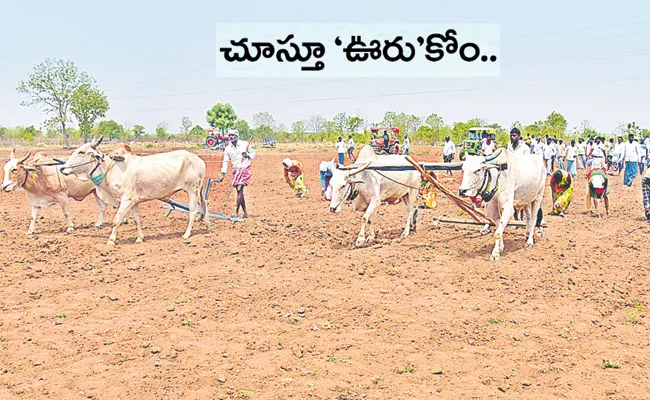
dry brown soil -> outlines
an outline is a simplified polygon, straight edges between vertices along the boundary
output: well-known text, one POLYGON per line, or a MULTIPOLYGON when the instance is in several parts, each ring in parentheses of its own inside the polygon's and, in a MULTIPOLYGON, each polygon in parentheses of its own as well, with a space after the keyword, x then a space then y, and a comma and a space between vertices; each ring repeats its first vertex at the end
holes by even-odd
MULTIPOLYGON (((622 177, 611 177, 612 215, 601 220, 584 214, 585 173, 576 180, 575 196, 566 218, 545 216, 548 229, 532 248, 524 248, 524 230, 509 227, 504 236, 506 253, 500 262, 488 261, 494 240, 472 225, 433 225, 433 216, 459 217, 455 206, 440 194, 436 210, 421 210, 417 232, 401 240, 405 206, 381 206, 375 220, 378 242, 365 248, 354 248, 362 214, 346 208, 334 216, 320 196, 318 163, 335 155, 318 149, 290 151, 260 149, 254 163, 252 184, 245 190, 251 218, 239 224, 213 219, 211 233, 198 223, 188 244, 182 241, 188 214, 175 213, 167 217, 158 200, 141 205, 146 242, 136 245, 134 223, 119 227, 117 247, 106 246, 115 209, 109 208, 104 228, 93 228, 98 209, 92 197, 71 204, 76 230, 67 235, 63 216, 58 206, 44 210, 33 237, 26 236, 31 211, 21 192, 0 195, 0 306, 0 399, 615 399, 650 399, 650 339, 647 309, 649 305, 649 226, 643 217, 639 176, 631 189, 622 185, 622 177), (307 169, 308 199, 295 199, 282 177, 281 159, 288 155, 301 160, 307 169)), ((210 191, 210 209, 220 213, 228 183, 220 183, 210 191)), ((440 161, 440 149, 414 149, 413 156, 420 161, 440 161)), ((222 153, 206 156, 210 176, 217 177, 222 153)), ((455 190, 461 181, 459 171, 451 179, 441 174, 444 183, 455 190)), ((224 213, 233 213, 234 198, 231 194, 224 213)), ((550 193, 548 187, 543 209, 550 210, 550 193)), ((0 151, 3 161, 8 157, 8 149, 0 151)), ((187 202, 182 192, 173 198, 187 202)))

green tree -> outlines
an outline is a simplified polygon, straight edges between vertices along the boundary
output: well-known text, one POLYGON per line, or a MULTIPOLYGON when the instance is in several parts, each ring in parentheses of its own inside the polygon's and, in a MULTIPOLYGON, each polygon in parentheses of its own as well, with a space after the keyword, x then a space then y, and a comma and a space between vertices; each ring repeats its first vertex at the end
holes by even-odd
POLYGON ((251 135, 251 130, 249 125, 247 121, 242 119, 238 119, 234 124, 234 128, 238 131, 241 138, 245 140, 249 139, 251 135))
POLYGON ((634 122, 629 122, 631 123, 627 123, 625 131, 626 136, 627 135, 632 134, 637 138, 640 131, 640 127, 634 122))
POLYGON ((201 137, 205 136, 206 132, 205 129, 198 125, 196 125, 190 130, 189 135, 192 136, 201 136, 201 137))
POLYGON ((296 135, 303 135, 306 131, 306 125, 304 121, 300 120, 293 123, 291 127, 291 132, 296 135))
POLYGON ((163 121, 164 122, 159 123, 156 129, 155 128, 156 136, 162 139, 165 139, 169 137, 168 131, 169 127, 168 123, 163 121))
POLYGON ((271 114, 267 112, 258 112, 253 115, 252 119, 253 123, 253 127, 257 129, 262 128, 269 128, 273 130, 275 126, 275 121, 271 114))
POLYGON ((186 140, 189 140, 189 133, 192 127, 192 123, 188 116, 183 116, 181 120, 181 133, 185 135, 186 136, 186 140))
POLYGON ((141 125, 137 124, 132 127, 133 134, 136 140, 140 140, 141 138, 145 133, 145 127, 141 125))
POLYGON ((225 104, 219 103, 214 105, 211 109, 207 111, 207 121, 211 127, 215 128, 219 128, 222 134, 225 134, 227 129, 232 128, 234 124, 237 119, 237 116, 234 110, 230 104, 225 104))
POLYGON ((553 111, 548 115, 546 119, 543 123, 543 129, 544 133, 550 136, 558 137, 562 137, 566 136, 567 120, 559 113, 553 111))
POLYGON ((69 140, 67 129, 68 115, 75 90, 85 84, 93 84, 93 79, 84 72, 80 72, 74 62, 47 58, 42 62, 35 66, 27 81, 21 81, 17 88, 18 92, 30 97, 29 100, 21 102, 21 105, 28 106, 38 105, 47 113, 53 115, 52 119, 61 124, 65 147, 69 147, 69 140))
POLYGON ((355 116, 347 118, 345 123, 346 127, 346 131, 352 133, 357 132, 364 122, 363 118, 356 116, 355 116))
POLYGON ((115 139, 119 137, 123 134, 124 128, 114 120, 105 120, 98 123, 94 133, 95 136, 103 136, 111 140, 115 139))
POLYGON ((396 119, 397 113, 393 111, 387 111, 384 116, 381 122, 381 125, 389 127, 393 127, 396 126, 396 119))
POLYGON ((521 133, 524 129, 522 124, 520 121, 516 120, 511 124, 510 129, 511 130, 515 128, 519 129, 521 133))
POLYGON ((84 139, 84 142, 87 143, 93 126, 96 120, 101 117, 104 117, 109 108, 109 105, 106 96, 99 90, 93 87, 89 84, 83 84, 74 90, 71 102, 71 110, 78 122, 80 131, 84 139))
POLYGON ((479 118, 474 118, 464 122, 457 122, 455 123, 450 136, 452 140, 456 143, 461 143, 468 138, 468 133, 470 128, 485 125, 483 120, 479 118))
POLYGON ((315 115, 311 117, 310 117, 308 121, 307 122, 306 127, 308 131, 314 133, 318 133, 323 132, 324 127, 326 122, 325 118, 319 115, 315 115))
POLYGON ((422 120, 419 116, 415 115, 407 115, 405 119, 405 132, 408 133, 415 133, 421 125, 422 124, 422 120))
POLYGON ((7 137, 9 133, 9 129, 5 127, 0 127, 0 138, 2 138, 7 137))
POLYGON ((20 126, 16 127, 16 132, 15 130, 14 136, 15 138, 24 140, 28 141, 32 141, 37 136, 37 132, 34 126, 32 124, 31 126, 25 127, 20 126))
POLYGON ((431 113, 425 120, 425 125, 429 127, 433 130, 440 130, 444 126, 444 122, 442 117, 435 113, 431 113))
POLYGON ((338 113, 334 116, 333 121, 335 125, 338 132, 344 132, 346 127, 346 123, 348 119, 348 117, 345 112, 342 112, 338 113))
POLYGON ((337 124, 333 121, 325 121, 325 123, 323 127, 323 132, 327 134, 337 133, 341 131, 336 130, 338 129, 337 124))
POLYGON ((45 125, 46 137, 52 139, 61 136, 60 128, 59 124, 55 121, 51 120, 45 122, 45 125))

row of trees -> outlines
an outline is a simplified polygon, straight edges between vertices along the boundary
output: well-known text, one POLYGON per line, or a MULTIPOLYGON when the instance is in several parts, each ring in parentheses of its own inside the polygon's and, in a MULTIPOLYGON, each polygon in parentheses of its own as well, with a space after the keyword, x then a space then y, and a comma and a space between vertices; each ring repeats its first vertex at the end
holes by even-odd
MULTIPOLYGON (((510 128, 518 127, 525 136, 540 136, 549 135, 557 137, 578 136, 589 136, 599 134, 585 120, 579 126, 568 130, 566 118, 554 110, 545 119, 526 125, 516 121, 506 130, 499 125, 480 118, 447 124, 440 115, 434 113, 425 117, 387 110, 381 121, 370 122, 359 115, 350 115, 345 112, 338 113, 330 120, 319 115, 293 122, 289 128, 275 120, 269 112, 259 112, 253 115, 250 126, 246 119, 239 118, 230 104, 219 103, 207 110, 206 119, 208 125, 224 134, 231 128, 237 129, 242 137, 247 138, 254 134, 258 136, 273 136, 282 141, 305 141, 334 142, 340 136, 351 135, 359 142, 367 142, 371 135, 368 128, 372 126, 383 126, 398 127, 403 134, 408 134, 414 143, 441 143, 446 135, 458 143, 465 139, 469 128, 476 126, 489 126, 497 130, 497 141, 504 145, 507 141, 510 128)), ((69 137, 80 138, 87 142, 90 136, 102 135, 110 139, 141 140, 148 134, 142 125, 124 126, 113 120, 97 121, 105 116, 110 107, 105 94, 98 88, 94 79, 80 69, 71 61, 48 59, 36 65, 26 81, 21 81, 16 89, 29 98, 22 105, 40 107, 51 116, 46 122, 44 132, 33 127, 0 128, 0 137, 30 140, 63 136, 65 146, 69 147, 69 137), (77 122, 77 127, 70 127, 73 122, 77 122)), ((207 130, 183 116, 180 125, 180 132, 171 132, 167 122, 160 122, 153 133, 157 139, 165 140, 176 138, 203 141, 207 130)), ((632 122, 620 125, 612 134, 619 135, 630 133, 649 135, 650 131, 642 129, 632 122)))

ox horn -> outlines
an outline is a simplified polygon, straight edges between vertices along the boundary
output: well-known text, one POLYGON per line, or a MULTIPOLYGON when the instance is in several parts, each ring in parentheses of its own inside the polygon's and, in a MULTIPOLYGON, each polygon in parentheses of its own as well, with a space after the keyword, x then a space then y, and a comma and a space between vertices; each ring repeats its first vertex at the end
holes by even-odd
POLYGON ((31 155, 31 151, 29 151, 24 157, 18 160, 17 164, 23 164, 31 155))
POLYGON ((496 152, 489 156, 486 156, 484 162, 489 163, 495 159, 500 155, 503 150, 503 148, 501 148, 496 151, 496 152))
POLYGON ((93 149, 97 149, 95 148, 100 145, 103 140, 103 135, 99 137, 95 142, 91 144, 91 146, 93 149))
POLYGON ((369 161, 358 167, 353 169, 348 172, 348 176, 352 176, 359 173, 363 171, 369 167, 371 163, 371 161, 369 161))

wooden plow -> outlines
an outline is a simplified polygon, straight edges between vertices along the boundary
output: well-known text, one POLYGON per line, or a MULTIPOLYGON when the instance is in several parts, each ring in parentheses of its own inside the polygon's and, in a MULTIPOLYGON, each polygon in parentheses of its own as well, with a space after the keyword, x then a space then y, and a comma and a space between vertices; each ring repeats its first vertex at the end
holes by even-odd
MULTIPOLYGON (((190 213, 188 204, 181 203, 173 200, 165 200, 159 199, 164 202, 168 204, 161 207, 161 208, 169 210, 165 216, 169 216, 173 211, 178 211, 186 213, 190 213)), ((224 215, 224 214, 208 211, 207 217, 228 220, 232 221, 233 225, 237 222, 243 222, 243 219, 224 215)), ((204 194, 204 200, 207 201, 212 181, 212 179, 208 178, 204 194)))

